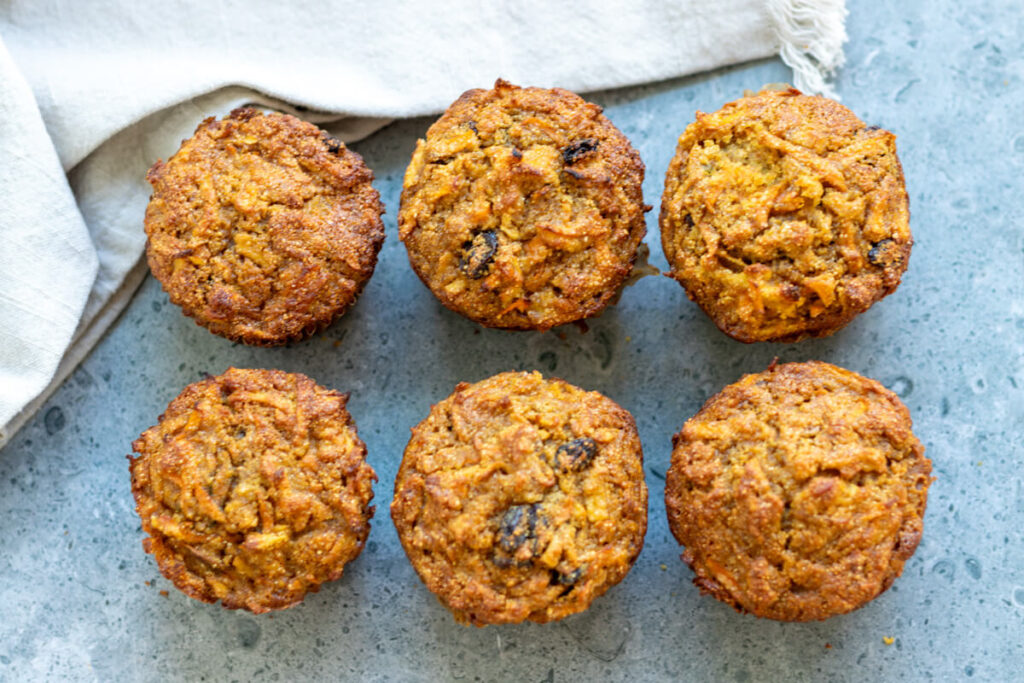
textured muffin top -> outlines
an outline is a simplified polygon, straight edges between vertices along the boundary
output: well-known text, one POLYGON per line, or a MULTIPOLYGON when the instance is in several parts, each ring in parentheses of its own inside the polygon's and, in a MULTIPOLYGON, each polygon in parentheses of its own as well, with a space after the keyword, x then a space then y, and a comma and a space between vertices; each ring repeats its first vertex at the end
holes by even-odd
POLYGON ((272 345, 300 339, 323 328, 353 302, 372 273, 384 235, 379 197, 371 184, 373 176, 359 156, 315 126, 285 114, 261 114, 253 109, 239 109, 223 120, 206 119, 168 162, 157 162, 146 176, 154 189, 145 217, 148 263, 173 302, 198 323, 219 335, 249 344, 272 345))
POLYGON ((674 438, 674 449, 666 483, 666 506, 672 533, 686 549, 682 557, 696 573, 695 585, 739 610, 782 621, 818 620, 857 609, 888 588, 918 547, 932 466, 912 432, 909 412, 895 395, 874 381, 824 362, 782 364, 743 378, 710 399, 674 438))
POLYGON ((187 595, 205 602, 222 601, 223 607, 260 613, 292 606, 322 583, 340 577, 345 564, 359 555, 368 536, 374 471, 365 461, 366 450, 345 407, 348 396, 319 387, 305 375, 268 370, 232 370, 190 385, 169 405, 156 426, 145 431, 132 445, 139 456, 130 460, 133 493, 147 538, 143 548, 154 555, 162 573, 187 595))
POLYGON ((543 330, 594 315, 607 305, 628 276, 645 231, 641 186, 645 170, 638 154, 596 105, 590 104, 571 92, 559 89, 519 88, 499 80, 492 90, 471 90, 462 95, 427 132, 426 140, 419 141, 404 180, 398 231, 408 250, 413 269, 445 306, 489 327, 543 330))
POLYGON ((548 622, 586 609, 590 602, 624 577, 642 548, 647 516, 647 493, 643 478, 641 445, 630 413, 597 392, 587 392, 559 380, 546 380, 535 373, 503 373, 474 384, 459 384, 453 395, 433 407, 428 417, 414 428, 396 480, 391 512, 403 546, 420 577, 461 622, 479 625, 525 621, 548 622))
POLYGON ((767 91, 735 101, 712 114, 700 113, 679 139, 676 154, 668 168, 660 218, 663 248, 675 277, 722 331, 741 341, 791 341, 830 334, 897 288, 911 251, 908 200, 892 133, 865 124, 842 105, 822 97, 804 95, 794 90, 767 91))

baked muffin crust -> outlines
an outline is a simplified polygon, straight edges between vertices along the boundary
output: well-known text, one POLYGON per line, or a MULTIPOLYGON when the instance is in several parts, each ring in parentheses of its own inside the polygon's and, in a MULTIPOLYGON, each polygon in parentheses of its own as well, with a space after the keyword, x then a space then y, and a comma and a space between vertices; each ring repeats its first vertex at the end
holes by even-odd
POLYGON ((189 385, 170 404, 156 426, 146 430, 132 445, 138 456, 130 459, 132 489, 145 533, 144 549, 155 557, 161 573, 191 598, 257 613, 294 606, 323 583, 341 577, 344 565, 360 554, 369 531, 374 470, 365 462, 366 450, 345 407, 348 396, 320 387, 304 375, 271 370, 231 370, 189 385))
POLYGON ((895 290, 907 265, 912 244, 907 193, 893 133, 865 124, 839 102, 789 89, 744 97, 711 114, 697 113, 697 120, 683 132, 667 172, 660 219, 663 248, 673 276, 722 331, 740 341, 793 341, 830 334, 895 290))
POLYGON ((252 109, 237 109, 223 120, 207 119, 166 163, 158 161, 146 175, 154 190, 146 212, 147 258, 151 269, 174 303, 203 327, 229 339, 255 345, 275 345, 301 339, 325 327, 353 303, 372 274, 384 236, 379 195, 371 184, 373 176, 359 156, 312 124, 284 114, 262 114, 252 109))
POLYGON ((428 417, 414 428, 396 480, 391 512, 402 544, 420 578, 461 623, 480 625, 523 621, 548 622, 586 609, 592 601, 625 576, 641 549, 646 528, 647 496, 642 467, 642 450, 631 414, 597 392, 587 392, 557 379, 543 379, 539 373, 509 372, 472 384, 460 383, 452 395, 432 408, 428 417))
POLYGON ((598 314, 612 300, 630 272, 646 228, 641 186, 645 169, 637 152, 598 108, 565 89, 518 88, 499 79, 492 90, 471 90, 463 94, 428 131, 425 140, 420 140, 405 175, 399 217, 399 235, 407 247, 412 268, 444 305, 488 327, 543 330, 598 314))
POLYGON ((702 590, 742 612, 783 621, 819 620, 856 609, 889 588, 920 542, 932 466, 911 429, 910 414, 896 396, 875 381, 823 362, 775 364, 764 372, 746 376, 710 399, 673 439, 674 449, 666 480, 666 506, 671 531, 685 549, 683 559, 697 575, 693 582, 702 590))

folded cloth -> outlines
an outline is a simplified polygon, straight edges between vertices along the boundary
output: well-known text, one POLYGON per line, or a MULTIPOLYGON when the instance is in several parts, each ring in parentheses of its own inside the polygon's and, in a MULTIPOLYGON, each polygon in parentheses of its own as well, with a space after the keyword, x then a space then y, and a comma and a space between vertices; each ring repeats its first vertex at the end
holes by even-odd
POLYGON ((544 1, 409 3, 398 0, 299 2, 232 0, 140 2, 133 0, 9 0, 0 6, 0 190, 0 348, 0 446, 20 427, 84 357, 126 304, 145 274, 142 220, 149 192, 144 173, 156 159, 169 157, 202 119, 250 103, 294 113, 320 124, 332 120, 331 131, 351 143, 397 118, 439 112, 468 87, 488 87, 499 76, 515 83, 587 91, 656 81, 777 54, 794 67, 794 83, 803 90, 830 94, 826 77, 841 64, 846 10, 843 0, 654 0, 553 3, 544 1))

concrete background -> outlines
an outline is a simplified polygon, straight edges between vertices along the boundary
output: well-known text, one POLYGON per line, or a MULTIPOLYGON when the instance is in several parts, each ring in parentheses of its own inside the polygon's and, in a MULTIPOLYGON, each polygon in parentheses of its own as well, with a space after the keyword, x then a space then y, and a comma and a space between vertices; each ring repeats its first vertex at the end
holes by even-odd
MULTIPOLYGON (((899 3, 851 3, 847 65, 837 81, 845 103, 867 121, 895 130, 909 186, 916 245, 901 289, 831 338, 792 345, 742 345, 723 336, 669 279, 648 277, 626 291, 619 305, 591 323, 586 335, 572 327, 541 335, 487 331, 443 309, 411 273, 395 225, 402 172, 429 119, 399 122, 354 146, 374 170, 385 204, 388 235, 377 271, 357 307, 325 333, 288 349, 246 349, 214 336, 185 319, 150 277, 96 350, 0 455, 0 679, 165 680, 287 680, 315 678, 374 680, 849 680, 1021 680, 1024 657, 1024 481, 1021 474, 1024 405, 1024 195, 1020 178, 1024 165, 1024 14, 1018 0, 952 2, 906 1, 899 3), (696 591, 664 521, 663 482, 672 433, 713 393, 746 372, 760 371, 777 355, 783 360, 823 359, 878 379, 905 399, 935 469, 923 541, 894 588, 861 610, 819 624, 782 624, 740 615, 696 591), (388 512, 394 475, 411 427, 460 380, 476 380, 506 369, 535 368, 613 397, 635 415, 645 447, 651 513, 646 548, 627 579, 584 613, 550 626, 460 627, 419 582, 399 546, 388 512), (342 578, 292 610, 259 617, 189 600, 159 575, 152 558, 142 552, 125 457, 133 440, 187 383, 232 365, 302 371, 328 387, 352 392, 351 409, 380 480, 376 488, 377 513, 367 549, 342 578)), ((639 149, 648 167, 644 196, 657 207, 674 141, 698 108, 710 112, 748 89, 790 78, 781 62, 770 60, 687 79, 591 95, 639 149)), ((647 217, 653 264, 664 269, 654 211, 647 217)))

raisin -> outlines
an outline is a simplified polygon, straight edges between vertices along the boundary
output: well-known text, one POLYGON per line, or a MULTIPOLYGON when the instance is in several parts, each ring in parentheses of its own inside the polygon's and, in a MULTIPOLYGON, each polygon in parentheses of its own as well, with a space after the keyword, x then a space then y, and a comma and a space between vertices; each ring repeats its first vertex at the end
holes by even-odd
POLYGON ((596 455, 598 448, 597 443, 589 437, 581 437, 559 446, 555 454, 556 464, 561 471, 568 472, 576 472, 585 468, 596 455))
POLYGON ((341 141, 336 138, 332 137, 327 137, 325 141, 329 152, 333 154, 339 154, 344 150, 344 145, 341 141))
POLYGON ((475 235, 472 240, 464 245, 465 252, 460 262, 459 269, 471 279, 478 279, 486 275, 496 254, 498 243, 497 235, 494 230, 487 230, 475 235))
POLYGON ((521 159, 523 155, 522 156, 522 152, 516 147, 513 147, 512 152, 512 156, 516 159, 521 159))
POLYGON ((476 134, 479 134, 479 132, 476 125, 476 121, 471 120, 467 122, 467 126, 476 134))
POLYGON ((876 131, 881 129, 880 126, 876 125, 868 125, 870 126, 866 126, 866 130, 869 131, 876 131))
POLYGON ((800 287, 790 282, 783 282, 780 289, 781 296, 788 301, 795 302, 799 301, 801 293, 800 287))
POLYGON ((690 214, 686 214, 683 218, 683 221, 687 227, 691 228, 694 227, 694 220, 690 214))
MULTIPOLYGON (((501 549, 510 554, 515 554, 518 549, 529 544, 536 545, 537 510, 537 504, 529 504, 525 505, 516 505, 507 509, 501 519, 498 536, 498 544, 501 549)), ((535 551, 535 547, 531 547, 531 554, 535 551)))
POLYGON ((591 138, 586 138, 572 143, 564 149, 562 154, 563 160, 566 164, 573 164, 583 157, 597 149, 599 142, 591 138))
POLYGON ((884 267, 893 263, 897 260, 898 256, 896 252, 894 240, 887 238, 874 244, 868 252, 867 258, 870 263, 876 266, 884 267))
POLYGON ((556 570, 552 570, 552 580, 559 585, 564 586, 574 586, 582 578, 583 572, 583 568, 581 567, 566 573, 556 570))

